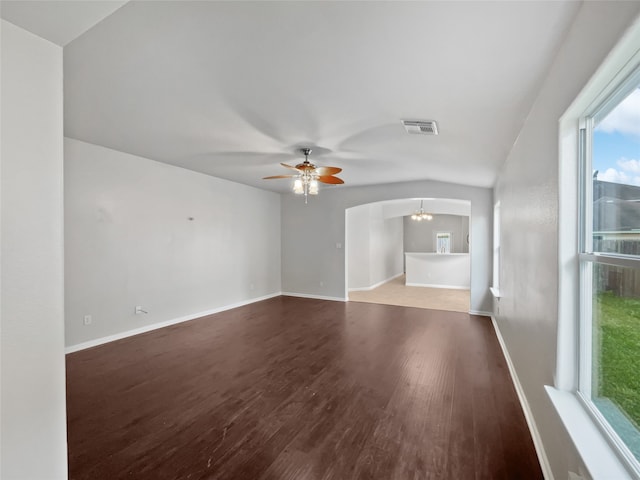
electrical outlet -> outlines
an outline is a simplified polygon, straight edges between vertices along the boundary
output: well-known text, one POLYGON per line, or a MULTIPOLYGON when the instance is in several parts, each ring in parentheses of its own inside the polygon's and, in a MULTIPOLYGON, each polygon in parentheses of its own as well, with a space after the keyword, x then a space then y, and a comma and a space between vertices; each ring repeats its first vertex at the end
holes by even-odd
POLYGON ((85 315, 83 319, 83 324, 86 326, 91 324, 92 322, 92 316, 90 315, 85 315))

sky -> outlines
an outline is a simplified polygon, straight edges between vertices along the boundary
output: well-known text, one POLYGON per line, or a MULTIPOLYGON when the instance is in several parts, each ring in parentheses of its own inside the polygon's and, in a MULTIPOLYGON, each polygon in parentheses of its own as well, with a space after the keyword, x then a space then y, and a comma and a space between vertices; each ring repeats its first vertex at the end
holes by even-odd
POLYGON ((592 159, 594 171, 598 171, 597 179, 605 181, 636 185, 640 186, 640 86, 635 89, 597 125, 594 131, 592 159))

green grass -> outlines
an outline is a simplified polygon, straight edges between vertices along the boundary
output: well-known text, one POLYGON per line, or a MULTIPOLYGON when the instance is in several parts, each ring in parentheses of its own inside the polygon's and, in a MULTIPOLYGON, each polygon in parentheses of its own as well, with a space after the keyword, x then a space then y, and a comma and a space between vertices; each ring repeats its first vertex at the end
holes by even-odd
MULTIPOLYGON (((640 299, 620 297, 611 292, 598 293, 594 303, 594 318, 599 318, 600 335, 594 329, 594 336, 601 350, 599 371, 598 372, 599 396, 608 398, 615 403, 625 412, 636 427, 640 429, 640 299)), ((597 349, 598 345, 593 346, 597 349)))

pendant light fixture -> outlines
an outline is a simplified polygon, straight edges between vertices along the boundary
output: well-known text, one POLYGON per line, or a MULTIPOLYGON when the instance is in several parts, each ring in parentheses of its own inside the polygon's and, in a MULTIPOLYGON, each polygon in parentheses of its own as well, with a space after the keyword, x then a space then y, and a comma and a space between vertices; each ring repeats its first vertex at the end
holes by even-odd
POLYGON ((412 214, 411 219, 415 221, 420 221, 424 220, 431 221, 433 217, 431 214, 424 212, 423 207, 423 200, 421 200, 420 205, 420 209, 412 214))

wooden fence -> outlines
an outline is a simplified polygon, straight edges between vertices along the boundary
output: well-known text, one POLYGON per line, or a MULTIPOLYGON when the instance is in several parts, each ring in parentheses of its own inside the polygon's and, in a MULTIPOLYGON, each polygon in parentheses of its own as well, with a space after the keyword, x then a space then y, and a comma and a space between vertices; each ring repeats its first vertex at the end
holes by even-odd
MULTIPOLYGON (((629 268, 600 264, 594 270, 593 276, 594 288, 600 291, 611 291, 619 296, 627 297, 640 298, 640 269, 629 268)), ((594 239, 593 244, 593 248, 595 252, 609 253, 617 253, 627 255, 636 255, 640 256, 640 240, 610 240, 594 239)))

